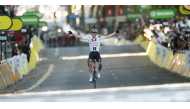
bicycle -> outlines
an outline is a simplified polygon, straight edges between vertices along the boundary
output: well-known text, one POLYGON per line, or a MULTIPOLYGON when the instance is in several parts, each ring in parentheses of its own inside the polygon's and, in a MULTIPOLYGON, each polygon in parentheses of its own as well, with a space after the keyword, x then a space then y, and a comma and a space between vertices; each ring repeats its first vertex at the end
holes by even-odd
POLYGON ((96 82, 98 78, 97 76, 96 65, 96 61, 94 60, 90 60, 89 63, 89 67, 90 73, 93 73, 92 78, 92 82, 91 82, 93 86, 93 88, 96 88, 97 85, 95 84, 98 82, 96 82))

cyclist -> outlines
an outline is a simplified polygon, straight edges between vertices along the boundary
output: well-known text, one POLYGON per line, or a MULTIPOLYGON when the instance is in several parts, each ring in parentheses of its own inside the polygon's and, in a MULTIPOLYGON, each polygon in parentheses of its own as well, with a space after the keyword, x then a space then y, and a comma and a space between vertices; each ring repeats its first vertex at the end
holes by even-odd
MULTIPOLYGON (((90 77, 89 82, 92 82, 93 80, 93 75, 91 71, 90 70, 91 70, 89 66, 90 62, 91 61, 96 62, 94 63, 98 62, 98 70, 101 71, 102 67, 102 61, 101 56, 99 51, 100 51, 101 40, 104 39, 114 36, 117 32, 118 34, 118 31, 106 36, 107 37, 99 37, 101 36, 97 34, 97 29, 93 28, 91 31, 91 34, 88 35, 88 39, 89 45, 90 50, 88 60, 88 65, 89 69, 90 73, 90 77)), ((100 73, 96 73, 98 78, 100 78, 100 73)))

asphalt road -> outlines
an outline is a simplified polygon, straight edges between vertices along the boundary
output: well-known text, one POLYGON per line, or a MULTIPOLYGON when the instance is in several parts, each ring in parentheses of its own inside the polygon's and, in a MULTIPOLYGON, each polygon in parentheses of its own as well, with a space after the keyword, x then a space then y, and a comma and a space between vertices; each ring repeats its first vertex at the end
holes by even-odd
MULTIPOLYGON (((4 90, 1 90, 1 93, 26 92, 43 92, 47 91, 68 90, 92 89, 92 85, 88 82, 89 78, 88 67, 87 69, 86 59, 88 55, 88 46, 82 46, 80 47, 76 47, 54 48, 46 48, 41 52, 40 56, 42 60, 38 64, 37 68, 28 75, 14 85, 11 86, 4 90)), ((180 83, 189 82, 190 80, 189 78, 186 78, 174 73, 158 67, 151 62, 147 56, 142 48, 134 44, 122 46, 102 46, 101 52, 103 59, 103 70, 99 73, 101 73, 101 77, 97 83, 97 88, 125 87, 130 86, 156 85, 162 84, 175 83, 180 83)))

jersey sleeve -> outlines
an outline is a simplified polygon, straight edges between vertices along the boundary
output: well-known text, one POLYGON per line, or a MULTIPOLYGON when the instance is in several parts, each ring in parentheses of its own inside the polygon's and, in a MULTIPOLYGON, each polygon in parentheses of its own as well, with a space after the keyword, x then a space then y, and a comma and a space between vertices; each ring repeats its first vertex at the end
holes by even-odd
POLYGON ((106 39, 105 36, 98 36, 100 41, 106 39))
POLYGON ((89 41, 90 37, 89 35, 85 35, 84 37, 81 37, 82 40, 89 41))

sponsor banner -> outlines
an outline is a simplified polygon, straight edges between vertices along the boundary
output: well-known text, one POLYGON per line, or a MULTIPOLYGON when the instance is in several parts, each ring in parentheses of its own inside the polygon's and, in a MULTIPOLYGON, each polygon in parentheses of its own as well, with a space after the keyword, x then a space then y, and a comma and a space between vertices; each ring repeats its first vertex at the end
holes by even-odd
POLYGON ((6 16, 0 16, 0 30, 8 30, 12 25, 12 21, 10 17, 6 16))
POLYGON ((23 23, 21 19, 17 18, 13 18, 12 21, 12 25, 10 29, 8 30, 16 31, 21 30, 23 26, 23 23))
POLYGON ((154 10, 150 12, 150 17, 154 19, 167 19, 175 17, 175 13, 176 15, 175 10, 171 9, 157 9, 159 10, 154 10))
POLYGON ((26 15, 18 17, 24 22, 24 26, 25 25, 37 26, 39 23, 39 17, 35 15, 26 15))

